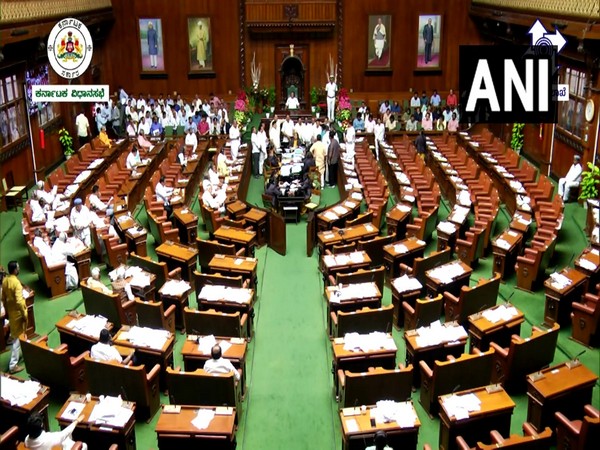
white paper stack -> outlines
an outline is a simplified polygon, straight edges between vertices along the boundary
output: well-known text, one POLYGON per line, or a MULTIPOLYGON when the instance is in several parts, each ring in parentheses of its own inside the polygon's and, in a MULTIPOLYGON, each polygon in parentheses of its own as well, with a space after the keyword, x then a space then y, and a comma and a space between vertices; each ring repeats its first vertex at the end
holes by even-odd
POLYGON ((229 287, 228 286, 214 285, 205 285, 202 289, 199 296, 200 299, 211 301, 220 301, 218 300, 229 301, 239 303, 247 303, 251 300, 252 296, 250 289, 229 287))
POLYGON ((426 347, 449 342, 454 342, 467 337, 467 333, 462 326, 454 324, 446 324, 442 325, 439 320, 426 327, 421 327, 416 330, 417 331, 416 342, 419 347, 426 347))
POLYGON ((400 277, 393 280, 392 283, 394 287, 399 293, 422 289, 422 285, 418 279, 404 275, 400 277))
POLYGON ((29 380, 25 381, 20 381, 9 377, 1 376, 0 379, 0 398, 8 402, 12 405, 23 406, 31 402, 36 398, 41 386, 38 382, 29 380))
POLYGON ((159 329, 154 329, 146 327, 142 327, 134 326, 129 329, 129 331, 122 332, 119 336, 119 340, 126 340, 137 346, 153 348, 159 350, 161 349, 169 338, 170 334, 167 330, 159 329))
POLYGON ((82 334, 98 339, 100 334, 101 330, 105 328, 107 323, 107 319, 102 316, 87 315, 77 319, 73 319, 67 324, 67 328, 69 328, 82 334))
POLYGON ((394 248, 394 252, 397 254, 403 254, 408 252, 408 248, 403 244, 395 244, 393 248, 394 248))
POLYGON ((443 221, 438 224, 437 229, 439 231, 443 232, 447 234, 451 234, 455 233, 457 229, 455 224, 451 222, 445 221, 443 221))
POLYGON ((469 413, 481 410, 481 402, 475 394, 469 393, 471 394, 459 395, 452 395, 443 399, 442 403, 447 412, 448 416, 454 416, 456 420, 465 419, 469 417, 469 413))
POLYGON ((389 400, 381 400, 376 403, 376 407, 371 409, 370 414, 372 418, 375 418, 375 422, 378 424, 397 422, 401 428, 406 428, 413 427, 417 419, 412 402, 396 402, 389 400))
POLYGON ((565 275, 558 273, 552 273, 550 276, 552 286, 560 290, 563 289, 572 284, 572 280, 565 276, 565 275))
POLYGON ((585 269, 592 271, 595 271, 597 267, 594 263, 584 258, 580 258, 582 259, 579 259, 579 265, 585 269))
POLYGON ((378 332, 372 332, 368 334, 348 333, 344 336, 344 350, 352 352, 366 352, 383 349, 390 350, 396 350, 397 348, 393 338, 389 334, 378 332))
POLYGON ((509 250, 511 246, 511 244, 505 240, 501 238, 497 238, 494 244, 495 245, 505 250, 509 250))
POLYGON ((115 427, 124 427, 134 412, 130 409, 122 406, 123 403, 121 397, 100 396, 99 402, 95 406, 88 420, 98 425, 107 425, 115 427))
POLYGON ((495 323, 502 321, 507 321, 514 317, 518 315, 518 310, 513 306, 500 305, 500 306, 482 311, 482 316, 490 322, 495 323))
POLYGON ((215 411, 211 409, 199 409, 196 417, 191 422, 195 427, 202 430, 208 428, 215 415, 215 411))
POLYGON ((183 280, 169 280, 162 286, 159 292, 162 294, 177 297, 182 295, 188 291, 191 287, 187 281, 183 280))

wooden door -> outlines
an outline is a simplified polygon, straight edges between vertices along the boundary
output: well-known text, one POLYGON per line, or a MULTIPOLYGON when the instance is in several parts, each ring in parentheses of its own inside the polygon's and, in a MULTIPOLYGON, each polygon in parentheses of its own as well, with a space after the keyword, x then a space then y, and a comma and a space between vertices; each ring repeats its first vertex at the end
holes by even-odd
POLYGON ((269 229, 268 246, 270 247, 278 253, 282 255, 286 255, 286 224, 284 218, 276 212, 272 211, 269 214, 269 229))

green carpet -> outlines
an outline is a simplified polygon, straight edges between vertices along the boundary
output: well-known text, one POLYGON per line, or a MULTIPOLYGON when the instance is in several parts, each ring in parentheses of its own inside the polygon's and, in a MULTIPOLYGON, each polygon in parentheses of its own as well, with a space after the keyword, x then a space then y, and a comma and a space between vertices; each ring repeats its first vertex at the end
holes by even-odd
MULTIPOLYGON (((267 449, 341 449, 341 429, 332 391, 331 352, 326 330, 326 306, 323 299, 323 283, 319 272, 316 254, 311 258, 306 258, 306 222, 287 225, 287 255, 283 257, 266 247, 257 249, 259 286, 255 320, 256 332, 247 355, 247 394, 237 434, 238 448, 244 450, 267 449)), ((80 291, 49 301, 44 288, 37 280, 24 245, 20 225, 21 211, 0 213, 0 261, 5 267, 9 260, 16 259, 21 265, 20 279, 36 290, 35 316, 38 333, 49 334, 51 347, 60 344, 54 324, 69 309, 76 308, 83 311, 80 291)), ((582 230, 586 212, 576 204, 568 204, 551 269, 561 269, 588 244, 582 230)), ((514 288, 514 276, 500 286, 500 298, 508 299, 526 314, 527 320, 521 330, 522 337, 530 334, 532 325, 542 323, 544 297, 542 289, 532 294, 514 288)), ((419 435, 419 449, 426 442, 437 448, 439 419, 429 419, 419 403, 417 390, 412 397, 422 425, 419 435)), ((564 328, 560 333, 555 362, 563 362, 586 349, 570 339, 570 328, 564 328)), ((137 449, 157 448, 154 429, 158 414, 150 424, 136 424, 137 449)), ((512 396, 517 405, 512 418, 512 433, 519 433, 527 413, 527 397, 522 394, 512 396)), ((588 349, 580 358, 585 365, 596 372, 600 372, 600 353, 598 349, 588 349)), ((490 277, 492 268, 492 255, 481 260, 470 280, 474 285, 480 277, 490 277)), ((248 195, 248 202, 261 205, 262 181, 251 179, 248 195)), ((324 189, 321 204, 332 204, 339 200, 337 189, 324 189)), ((398 362, 404 362, 405 347, 401 332, 393 331, 398 348, 398 362)), ((501 232, 508 224, 508 215, 502 210, 497 220, 494 234, 501 232)), ((53 418, 62 402, 54 399, 50 406, 51 428, 57 430, 57 423, 53 418)), ((180 353, 184 338, 178 333, 175 348, 175 365, 182 365, 180 353)), ((9 351, 0 355, 0 366, 4 371, 8 365, 9 351)), ((593 405, 600 407, 598 384, 593 393, 593 405)), ((382 303, 390 304, 391 292, 386 287, 382 303)), ((140 221, 146 223, 145 211, 141 208, 137 213, 140 221)), ((440 209, 440 219, 447 217, 448 209, 446 205, 440 209)), ((149 236, 149 255, 155 257, 152 240, 149 236)), ((436 248, 435 235, 426 252, 436 248)), ((208 236, 200 225, 200 236, 208 236)), ((196 201, 191 208, 199 214, 196 201)), ((196 301, 192 295, 191 306, 196 307, 196 301)))

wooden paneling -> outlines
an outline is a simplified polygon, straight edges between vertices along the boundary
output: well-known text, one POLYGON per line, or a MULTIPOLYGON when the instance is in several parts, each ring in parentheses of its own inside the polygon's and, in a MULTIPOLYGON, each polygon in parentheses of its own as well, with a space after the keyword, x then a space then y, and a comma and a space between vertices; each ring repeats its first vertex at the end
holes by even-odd
MULTIPOLYGON (((257 22, 263 23, 276 22, 287 22, 288 18, 285 8, 292 3, 290 1, 262 2, 256 2, 246 1, 246 19, 248 23, 257 22)), ((328 0, 316 1, 312 0, 303 2, 297 1, 293 2, 297 7, 297 16, 292 20, 300 22, 312 22, 335 21, 336 15, 336 0, 328 0)))
POLYGON ((220 93, 235 92, 240 85, 239 64, 240 49, 238 28, 239 24, 239 0, 176 0, 172 1, 158 0, 113 0, 113 9, 116 20, 103 51, 103 63, 101 68, 101 78, 103 82, 108 82, 113 90, 122 85, 128 93, 170 93, 177 91, 185 95, 199 93, 206 97, 210 92, 220 93), (165 57, 165 65, 168 78, 141 79, 140 45, 138 35, 138 18, 161 18, 163 28, 163 46, 165 57), (189 78, 189 47, 187 25, 187 17, 210 17, 213 55, 213 69, 216 75, 214 78, 189 78))
POLYGON ((469 2, 462 0, 449 0, 442 2, 438 0, 380 0, 376 2, 356 1, 344 1, 343 26, 344 26, 343 47, 343 86, 356 91, 404 91, 413 88, 430 92, 434 89, 445 90, 458 87, 458 55, 459 45, 479 44, 479 38, 474 24, 468 15, 469 2), (368 34, 368 18, 369 14, 392 14, 391 34, 392 66, 392 74, 365 74, 367 59, 367 46, 370 41, 368 34), (442 14, 442 35, 441 72, 415 72, 417 58, 418 32, 418 16, 424 14, 442 14))

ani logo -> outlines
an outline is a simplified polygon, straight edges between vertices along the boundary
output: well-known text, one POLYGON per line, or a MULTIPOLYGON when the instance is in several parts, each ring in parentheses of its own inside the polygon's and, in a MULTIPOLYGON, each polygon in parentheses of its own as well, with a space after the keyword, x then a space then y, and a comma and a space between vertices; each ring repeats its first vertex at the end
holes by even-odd
POLYGON ((91 36, 88 29, 81 21, 71 18, 66 18, 56 24, 49 35, 47 47, 50 64, 57 74, 64 78, 71 79, 81 76, 90 65, 93 53, 93 44, 91 36))

